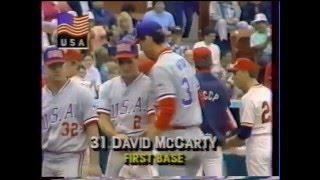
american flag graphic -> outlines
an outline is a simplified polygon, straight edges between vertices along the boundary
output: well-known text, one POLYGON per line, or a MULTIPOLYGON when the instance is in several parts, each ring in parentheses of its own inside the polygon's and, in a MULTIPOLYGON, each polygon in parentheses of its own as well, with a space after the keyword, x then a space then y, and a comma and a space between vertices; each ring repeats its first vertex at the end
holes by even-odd
POLYGON ((85 35, 89 33, 89 17, 88 15, 77 17, 75 17, 71 14, 67 13, 63 12, 65 13, 59 13, 58 16, 58 28, 57 30, 58 34, 68 34, 72 36, 81 36, 85 35))

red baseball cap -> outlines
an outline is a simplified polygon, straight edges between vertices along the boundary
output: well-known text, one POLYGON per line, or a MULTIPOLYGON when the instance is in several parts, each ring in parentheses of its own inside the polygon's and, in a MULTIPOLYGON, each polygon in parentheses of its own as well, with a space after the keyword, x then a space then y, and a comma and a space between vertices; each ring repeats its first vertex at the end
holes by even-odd
POLYGON ((196 63, 206 61, 209 57, 211 60, 211 52, 208 48, 204 47, 201 47, 193 49, 193 59, 195 63, 196 65, 196 63))
POLYGON ((252 60, 245 58, 238 58, 233 65, 233 67, 229 68, 228 67, 228 71, 233 72, 240 71, 238 70, 252 72, 257 72, 259 69, 259 65, 252 61, 252 60))
POLYGON ((67 61, 80 61, 82 60, 82 56, 81 53, 75 50, 69 49, 70 50, 66 50, 68 51, 64 53, 64 59, 67 61))

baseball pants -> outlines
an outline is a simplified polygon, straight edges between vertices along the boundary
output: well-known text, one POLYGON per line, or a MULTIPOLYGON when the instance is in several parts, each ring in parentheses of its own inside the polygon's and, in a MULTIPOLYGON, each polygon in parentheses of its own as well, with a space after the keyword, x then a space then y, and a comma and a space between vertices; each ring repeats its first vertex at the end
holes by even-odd
POLYGON ((223 155, 221 147, 219 147, 221 146, 217 147, 217 151, 208 151, 204 152, 204 157, 202 165, 205 177, 206 176, 219 176, 217 177, 223 176, 223 168, 222 170, 223 164, 223 155))
POLYGON ((55 153, 43 152, 42 171, 42 177, 81 177, 82 173, 82 168, 84 157, 84 151, 80 152, 74 153, 55 153))
POLYGON ((247 143, 246 164, 248 175, 249 176, 272 176, 272 136, 268 135, 258 135, 256 136, 254 135, 247 140, 247 143))

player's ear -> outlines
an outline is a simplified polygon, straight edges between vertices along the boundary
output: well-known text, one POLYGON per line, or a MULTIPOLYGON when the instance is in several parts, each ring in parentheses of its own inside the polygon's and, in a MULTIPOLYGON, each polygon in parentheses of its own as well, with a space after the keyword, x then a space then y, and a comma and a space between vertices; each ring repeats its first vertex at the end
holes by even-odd
POLYGON ((148 42, 152 42, 153 40, 154 39, 150 36, 145 36, 145 41, 148 42))

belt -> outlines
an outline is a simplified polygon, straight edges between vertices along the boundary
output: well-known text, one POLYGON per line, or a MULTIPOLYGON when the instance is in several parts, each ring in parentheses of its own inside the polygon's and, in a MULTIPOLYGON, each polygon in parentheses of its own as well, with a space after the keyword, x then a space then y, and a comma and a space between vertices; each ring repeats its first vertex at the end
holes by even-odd
POLYGON ((176 130, 186 129, 194 127, 200 127, 200 125, 192 125, 188 126, 172 126, 171 129, 176 130))

